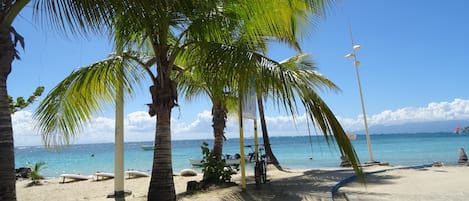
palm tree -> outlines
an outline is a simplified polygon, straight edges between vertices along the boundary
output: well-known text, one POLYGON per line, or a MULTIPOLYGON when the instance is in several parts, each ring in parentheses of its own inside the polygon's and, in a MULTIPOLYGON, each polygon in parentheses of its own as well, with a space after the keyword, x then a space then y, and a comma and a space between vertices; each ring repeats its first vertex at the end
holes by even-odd
POLYGON ((46 163, 43 161, 40 162, 37 162, 33 164, 32 163, 28 163, 27 165, 31 170, 29 176, 31 179, 32 180, 31 185, 38 185, 40 180, 45 178, 41 175, 40 176, 40 171, 46 168, 46 163))
POLYGON ((194 68, 186 69, 184 73, 177 76, 178 86, 180 93, 185 94, 186 99, 189 100, 198 95, 205 95, 209 97, 212 103, 212 123, 214 140, 213 147, 213 153, 217 160, 221 160, 223 147, 223 143, 225 139, 224 132, 226 125, 228 110, 228 101, 234 97, 227 90, 226 83, 219 77, 206 79, 203 75, 207 72, 200 68, 194 68))
POLYGON ((37 97, 41 96, 44 90, 44 86, 40 86, 36 88, 36 89, 33 93, 33 95, 29 96, 27 100, 25 101, 23 97, 17 97, 15 102, 14 97, 8 96, 9 106, 10 112, 13 114, 19 110, 26 108, 28 106, 37 100, 37 97))
MULTIPOLYGON (((294 1, 269 3, 264 1, 243 0, 234 2, 208 1, 201 2, 184 0, 178 1, 150 1, 106 1, 102 2, 88 1, 73 1, 62 4, 51 1, 39 3, 34 7, 50 12, 51 22, 61 28, 66 23, 72 24, 71 30, 76 32, 78 28, 84 28, 84 32, 100 32, 103 26, 111 30, 118 40, 130 46, 140 45, 144 42, 150 45, 145 48, 155 56, 144 64, 151 77, 152 85, 150 89, 152 100, 149 113, 156 116, 155 148, 148 200, 175 200, 175 194, 171 158, 171 149, 170 120, 172 107, 177 106, 177 85, 171 76, 173 69, 179 69, 175 62, 181 52, 191 50, 203 49, 212 44, 230 44, 232 37, 239 34, 237 27, 249 25, 250 29, 245 29, 246 45, 252 49, 259 48, 257 41, 264 40, 265 36, 273 36, 284 41, 294 41, 295 30, 289 29, 287 25, 298 22, 293 18, 301 8, 314 8, 320 10, 325 7, 324 1, 294 1), (67 12, 67 15, 57 15, 58 11, 67 12), (154 66, 155 70, 149 70, 154 66)), ((44 133, 55 133, 59 131, 66 137, 57 137, 57 135, 46 135, 45 139, 54 142, 67 142, 68 137, 78 134, 76 130, 88 115, 86 112, 91 110, 83 110, 75 114, 71 119, 56 114, 52 119, 44 118, 39 121, 45 125, 56 122, 55 126, 43 126, 44 133)), ((235 60, 230 60, 232 65, 216 65, 215 69, 225 66, 235 66, 240 69, 243 65, 235 60)), ((221 57, 216 54, 206 58, 212 63, 219 61, 221 57)), ((227 51, 230 49, 222 48, 221 50, 227 51)))
MULTIPOLYGON (((277 81, 273 81, 277 87, 281 87, 280 90, 267 85, 274 83, 266 82, 259 78, 256 83, 257 91, 257 101, 258 105, 264 144, 267 162, 274 165, 281 170, 282 168, 279 163, 272 150, 266 125, 263 101, 263 97, 267 98, 269 94, 276 94, 276 96, 271 96, 272 99, 283 100, 284 104, 278 104, 282 106, 294 116, 296 110, 292 110, 292 104, 285 104, 285 99, 293 92, 289 90, 283 90, 281 89, 305 90, 301 87, 306 87, 311 93, 315 93, 315 91, 327 89, 336 91, 340 90, 335 84, 322 75, 317 72, 315 67, 308 54, 299 54, 267 68, 274 72, 279 71, 273 75, 284 76, 283 78, 277 78, 277 81), (292 83, 290 78, 294 78, 292 83)), ((326 113, 330 112, 326 104, 318 108, 323 110, 321 111, 316 111, 322 113, 326 113)), ((309 101, 315 101, 313 98, 312 100, 302 101, 304 107, 308 107, 309 101)), ((327 122, 337 120, 328 118, 324 120, 327 122)), ((304 100, 306 100, 305 97, 294 97, 304 100)), ((334 135, 343 135, 343 133, 334 133, 334 135)), ((324 134, 327 140, 328 132, 322 134, 324 134)), ((315 118, 310 118, 316 121, 317 115, 315 118)), ((321 104, 322 101, 317 103, 317 104, 321 104)), ((339 131, 343 129, 337 128, 339 131)), ((338 145, 342 146, 344 145, 340 144, 338 145)))
POLYGON ((9 109, 9 105, 7 87, 7 80, 12 68, 12 63, 15 58, 18 59, 20 58, 16 49, 16 46, 19 41, 22 47, 24 47, 23 37, 15 31, 15 29, 11 26, 14 20, 29 1, 22 1, 9 0, 5 1, 2 1, 0 9, 0 120, 0 146, 0 181, 0 200, 4 200, 8 201, 12 200, 16 200, 16 189, 15 185, 16 181, 15 174, 14 151, 13 134, 11 118, 11 114, 9 109))

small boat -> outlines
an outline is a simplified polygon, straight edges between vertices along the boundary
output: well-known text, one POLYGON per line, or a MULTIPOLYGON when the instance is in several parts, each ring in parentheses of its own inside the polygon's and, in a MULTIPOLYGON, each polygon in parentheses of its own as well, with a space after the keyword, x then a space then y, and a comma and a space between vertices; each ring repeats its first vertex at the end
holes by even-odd
POLYGON ((348 139, 351 140, 356 140, 357 135, 355 134, 347 134, 348 139))
POLYGON ((144 150, 154 150, 154 146, 152 145, 141 145, 141 148, 144 150))
POLYGON ((203 160, 201 159, 200 159, 193 158, 189 159, 190 164, 193 166, 202 166, 203 164, 203 160))
MULTIPOLYGON (((190 159, 189 160, 190 164, 193 166, 199 167, 203 165, 203 161, 202 159, 192 158, 190 159)), ((226 165, 235 166, 240 164, 240 159, 228 159, 226 160, 225 158, 226 165)))
POLYGON ((133 170, 129 170, 124 172, 126 173, 124 174, 127 174, 129 178, 147 177, 148 177, 151 175, 145 172, 133 170))
MULTIPOLYGON (((241 159, 239 154, 231 155, 227 154, 223 156, 225 161, 227 165, 234 166, 236 166, 240 164, 241 159)), ((203 159, 197 158, 190 158, 189 161, 192 166, 202 166, 203 164, 203 159)), ((250 161, 250 159, 247 155, 245 158, 246 163, 250 161)))
POLYGON ((454 130, 455 135, 456 134, 459 134, 461 126, 459 124, 454 130))
POLYGON ((469 126, 465 127, 462 131, 464 133, 469 133, 469 126))

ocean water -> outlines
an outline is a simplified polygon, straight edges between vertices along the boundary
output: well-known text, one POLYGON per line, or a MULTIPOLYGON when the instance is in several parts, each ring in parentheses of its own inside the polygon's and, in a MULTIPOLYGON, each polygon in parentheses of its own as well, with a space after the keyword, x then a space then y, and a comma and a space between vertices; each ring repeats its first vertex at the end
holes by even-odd
MULTIPOLYGON (((418 165, 427 164, 438 161, 448 164, 456 164, 458 159, 458 148, 469 150, 469 134, 437 133, 421 133, 419 134, 393 134, 371 135, 371 142, 374 161, 386 162, 392 165, 418 165)), ((17 168, 26 166, 28 162, 33 163, 41 161, 46 162, 46 168, 41 171, 42 175, 49 177, 56 177, 64 173, 72 173, 90 175, 98 171, 103 172, 114 172, 114 143, 105 143, 103 144, 81 144, 73 145, 57 150, 47 150, 43 146, 25 147, 15 147, 15 164, 17 168)), ((340 153, 335 144, 328 145, 322 136, 297 136, 293 137, 270 137, 272 149, 282 166, 292 169, 302 169, 337 168, 340 163, 340 153)), ((203 142, 209 143, 211 148, 213 139, 204 140, 181 140, 172 142, 173 172, 178 172, 183 169, 191 168, 188 158, 201 157, 201 146, 203 142)), ((142 145, 151 145, 153 142, 129 142, 125 144, 124 168, 151 172, 153 151, 146 151, 141 148, 142 145)), ((352 142, 361 162, 366 162, 370 159, 365 135, 357 135, 357 139, 352 142)), ((224 153, 239 153, 239 139, 228 139, 224 145, 224 153)), ((245 144, 253 144, 253 139, 245 139, 245 144)), ((246 171, 252 171, 252 164, 247 164, 246 171)), ((251 152, 251 148, 245 148, 245 153, 251 152)), ((262 143, 262 137, 258 141, 262 143)), ((193 168, 199 171, 201 169, 193 168)))

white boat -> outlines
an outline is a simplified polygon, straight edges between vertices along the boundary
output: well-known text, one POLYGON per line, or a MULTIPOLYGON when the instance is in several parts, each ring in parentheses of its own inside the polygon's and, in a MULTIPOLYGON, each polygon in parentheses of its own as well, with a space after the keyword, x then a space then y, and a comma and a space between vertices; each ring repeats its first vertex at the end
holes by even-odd
POLYGON ((96 181, 102 180, 113 179, 114 177, 114 173, 102 172, 97 172, 94 174, 96 178, 96 181))
POLYGON ((93 176, 91 175, 85 176, 87 175, 71 174, 62 174, 59 176, 63 178, 62 184, 63 182, 64 184, 66 179, 71 179, 72 181, 87 180, 93 178, 93 176))
MULTIPOLYGON (((235 166, 240 164, 240 158, 228 158, 230 159, 225 159, 226 164, 231 166, 235 166)), ((203 164, 203 159, 196 158, 193 158, 189 159, 190 164, 193 166, 202 166, 203 164)))
POLYGON ((141 148, 144 150, 154 150, 154 146, 152 145, 141 145, 141 148))
POLYGON ((347 134, 348 139, 351 140, 356 140, 357 135, 355 134, 347 134))
MULTIPOLYGON (((201 166, 203 165, 203 161, 202 159, 193 158, 189 159, 189 161, 192 166, 201 166)), ((227 159, 229 160, 225 160, 226 164, 231 166, 232 165, 239 165, 240 163, 240 159, 227 159)))
POLYGON ((190 158, 192 159, 189 159, 190 164, 193 166, 202 166, 203 164, 203 160, 195 158, 190 158))
POLYGON ((124 172, 126 173, 124 174, 127 174, 129 178, 145 177, 149 177, 150 175, 150 174, 145 172, 133 170, 129 170, 124 172))

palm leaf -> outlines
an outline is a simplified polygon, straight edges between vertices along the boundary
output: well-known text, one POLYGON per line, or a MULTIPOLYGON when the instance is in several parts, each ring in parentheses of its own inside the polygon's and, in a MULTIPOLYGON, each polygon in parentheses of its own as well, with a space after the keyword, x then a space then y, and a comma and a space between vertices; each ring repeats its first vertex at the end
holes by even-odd
POLYGON ((86 122, 90 119, 92 114, 103 110, 101 103, 106 103, 111 104, 115 103, 117 85, 122 84, 127 93, 127 97, 131 97, 134 85, 142 79, 143 74, 141 69, 119 56, 112 56, 104 60, 88 66, 80 68, 72 73, 61 82, 53 89, 49 93, 36 110, 34 116, 39 122, 36 129, 42 134, 44 143, 49 147, 52 144, 57 145, 69 143, 71 137, 75 137, 83 129, 86 122))

